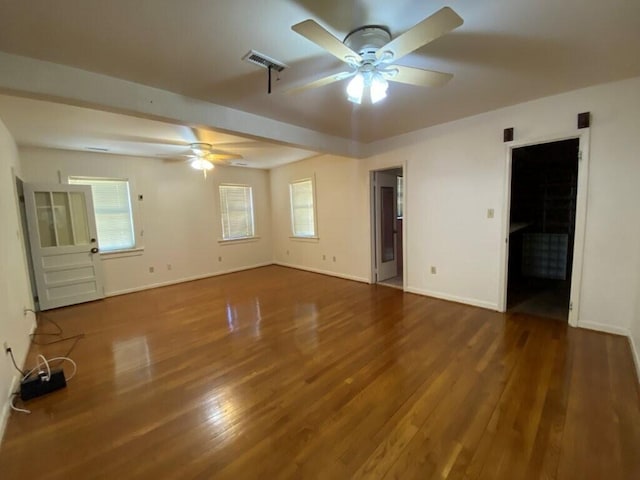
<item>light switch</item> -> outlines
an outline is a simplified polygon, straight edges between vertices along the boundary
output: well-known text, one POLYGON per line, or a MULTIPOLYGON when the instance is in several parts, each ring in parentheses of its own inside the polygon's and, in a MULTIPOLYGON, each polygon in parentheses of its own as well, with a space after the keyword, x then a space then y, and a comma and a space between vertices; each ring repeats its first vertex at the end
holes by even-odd
POLYGON ((494 218, 494 213, 495 213, 493 208, 491 208, 487 210, 487 218, 491 219, 494 218))

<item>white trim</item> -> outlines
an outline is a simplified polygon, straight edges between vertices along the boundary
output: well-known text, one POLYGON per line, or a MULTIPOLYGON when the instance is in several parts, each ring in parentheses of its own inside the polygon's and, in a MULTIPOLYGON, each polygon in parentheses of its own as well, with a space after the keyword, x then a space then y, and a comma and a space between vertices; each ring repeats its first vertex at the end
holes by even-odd
POLYGON ((144 247, 134 247, 134 248, 118 250, 108 251, 101 251, 100 256, 101 260, 108 260, 142 255, 144 251, 144 247))
POLYGON ((620 327, 612 325, 595 322, 580 322, 579 328, 597 331, 604 333, 606 333, 624 336, 630 338, 630 333, 627 329, 620 327))
POLYGON ((435 298, 454 302, 496 311, 499 311, 499 307, 496 303, 470 298, 462 297, 445 293, 411 287, 406 287, 404 291, 406 292, 435 298))
MULTIPOLYGON (((21 379, 19 374, 15 374, 10 382, 9 389, 0 413, 0 445, 1 447, 11 410, 10 404, 12 393, 17 389, 21 379)), ((24 370, 25 365, 31 345, 30 339, 24 354, 24 357, 19 364, 22 370, 24 370)), ((28 338, 31 339, 32 334, 36 332, 37 324, 34 319, 28 338)), ((12 369, 14 368, 12 364, 10 364, 12 369)))
POLYGON ((633 335, 630 334, 628 338, 629 338, 629 341, 636 371, 637 375, 638 383, 640 383, 640 352, 636 346, 634 340, 633 335))
POLYGON ((221 246, 226 245, 238 244, 245 243, 254 242, 258 241, 262 237, 258 236, 253 236, 249 237, 245 237, 228 239, 219 239, 217 240, 218 242, 221 246))
POLYGON ((318 236, 290 236, 289 239, 293 241, 299 241, 303 242, 316 243, 320 240, 318 236))
POLYGON ((314 273, 335 277, 358 282, 370 284, 371 282, 367 278, 351 275, 343 274, 336 272, 309 267, 301 265, 297 265, 278 261, 274 261, 273 264, 285 267, 301 270, 308 271, 314 273))
POLYGON ((573 307, 569 313, 568 324, 574 327, 582 326, 579 321, 580 294, 582 286, 582 270, 584 254, 587 209, 589 162, 590 130, 586 128, 553 134, 542 137, 526 139, 505 143, 505 154, 506 158, 504 172, 502 229, 500 241, 501 245, 500 266, 498 288, 498 311, 505 312, 507 308, 508 258, 509 219, 511 204, 512 149, 535 145, 573 139, 578 139, 581 158, 578 161, 578 175, 575 220, 574 251, 571 281, 571 291, 570 296, 573 307))
POLYGON ((182 283, 233 273, 262 267, 271 265, 274 263, 270 261, 243 267, 236 268, 227 270, 209 273, 162 282, 151 284, 110 292, 105 292, 105 297, 110 297, 132 293, 182 283))

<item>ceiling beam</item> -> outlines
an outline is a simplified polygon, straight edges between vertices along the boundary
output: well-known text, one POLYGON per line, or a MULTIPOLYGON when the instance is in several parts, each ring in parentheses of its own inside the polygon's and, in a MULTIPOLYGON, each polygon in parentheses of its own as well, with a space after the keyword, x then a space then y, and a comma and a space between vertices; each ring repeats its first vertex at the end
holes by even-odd
POLYGON ((319 152, 361 158, 364 154, 364 146, 356 141, 323 133, 272 119, 136 83, 63 65, 0 52, 0 91, 7 93, 98 109, 191 126, 207 126, 217 130, 244 135, 254 138, 271 140, 297 147, 319 152))

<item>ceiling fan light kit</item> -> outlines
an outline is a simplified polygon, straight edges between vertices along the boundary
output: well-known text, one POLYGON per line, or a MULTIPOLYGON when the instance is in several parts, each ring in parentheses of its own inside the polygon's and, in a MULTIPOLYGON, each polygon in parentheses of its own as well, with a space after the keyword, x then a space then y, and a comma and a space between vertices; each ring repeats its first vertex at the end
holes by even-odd
POLYGON ((351 31, 342 42, 313 20, 309 19, 292 26, 292 30, 324 49, 351 67, 353 71, 334 74, 314 81, 305 85, 291 89, 290 93, 297 92, 326 85, 344 79, 351 78, 346 88, 347 98, 352 103, 361 104, 364 94, 368 90, 371 103, 374 104, 386 98, 389 81, 419 86, 441 86, 452 78, 451 74, 411 67, 395 65, 396 60, 442 36, 461 25, 464 21, 450 7, 444 7, 394 39, 387 28, 377 25, 367 25, 351 31))

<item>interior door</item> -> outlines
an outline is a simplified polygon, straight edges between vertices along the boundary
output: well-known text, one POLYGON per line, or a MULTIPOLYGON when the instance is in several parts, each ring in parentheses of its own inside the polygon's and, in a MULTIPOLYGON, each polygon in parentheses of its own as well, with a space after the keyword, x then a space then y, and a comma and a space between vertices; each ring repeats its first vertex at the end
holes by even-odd
POLYGON ((383 281, 396 276, 397 272, 396 246, 397 238, 396 224, 397 214, 397 203, 396 196, 397 180, 394 174, 382 172, 375 172, 375 191, 376 251, 377 281, 383 281))
POLYGON ((30 242, 40 310, 45 310, 99 299, 104 297, 95 218, 91 190, 90 186, 60 184, 50 185, 24 184, 24 192, 30 242))

